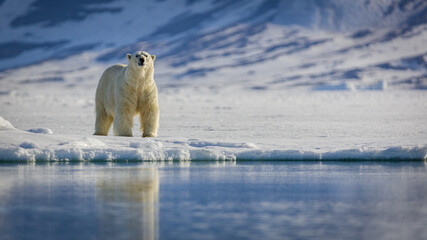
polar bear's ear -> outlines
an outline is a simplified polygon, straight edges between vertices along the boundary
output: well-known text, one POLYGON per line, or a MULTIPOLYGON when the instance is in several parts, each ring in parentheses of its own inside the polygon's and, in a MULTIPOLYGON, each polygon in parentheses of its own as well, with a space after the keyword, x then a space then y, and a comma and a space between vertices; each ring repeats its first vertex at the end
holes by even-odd
POLYGON ((152 60, 155 61, 156 57, 155 55, 151 55, 152 60))
POLYGON ((130 60, 132 56, 132 54, 128 54, 130 53, 126 54, 127 59, 130 60))

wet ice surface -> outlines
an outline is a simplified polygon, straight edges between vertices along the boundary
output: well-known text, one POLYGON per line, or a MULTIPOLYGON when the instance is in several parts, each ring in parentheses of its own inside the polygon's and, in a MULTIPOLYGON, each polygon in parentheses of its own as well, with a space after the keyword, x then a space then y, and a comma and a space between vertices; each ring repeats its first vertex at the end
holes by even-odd
POLYGON ((0 231, 4 239, 209 239, 427 239, 427 203, 427 165, 423 162, 237 162, 150 163, 8 164, 0 163, 0 231))

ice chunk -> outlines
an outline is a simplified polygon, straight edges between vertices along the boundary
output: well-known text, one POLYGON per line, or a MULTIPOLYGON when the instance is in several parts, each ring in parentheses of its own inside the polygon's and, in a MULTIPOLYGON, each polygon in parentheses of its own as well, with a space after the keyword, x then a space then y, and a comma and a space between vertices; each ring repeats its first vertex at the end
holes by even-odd
POLYGON ((0 116, 0 130, 4 130, 15 129, 13 125, 8 121, 4 119, 4 118, 0 116))
POLYGON ((27 130, 29 132, 43 134, 53 134, 53 131, 51 129, 47 128, 34 128, 27 130))

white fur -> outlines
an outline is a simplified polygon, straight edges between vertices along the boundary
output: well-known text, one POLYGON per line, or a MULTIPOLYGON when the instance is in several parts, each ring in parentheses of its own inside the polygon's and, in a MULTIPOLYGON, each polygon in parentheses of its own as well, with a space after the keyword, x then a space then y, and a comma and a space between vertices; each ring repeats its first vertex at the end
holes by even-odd
POLYGON ((159 117, 158 94, 156 85, 154 79, 154 65, 155 55, 151 55, 145 52, 138 51, 133 54, 127 54, 129 65, 117 64, 106 69, 100 78, 96 92, 96 112, 95 135, 107 135, 112 122, 114 121, 113 128, 114 134, 120 136, 132 136, 132 129, 134 116, 139 114, 140 118, 140 127, 144 137, 156 137, 159 123, 159 117), (140 66, 140 58, 144 58, 144 64, 140 66))

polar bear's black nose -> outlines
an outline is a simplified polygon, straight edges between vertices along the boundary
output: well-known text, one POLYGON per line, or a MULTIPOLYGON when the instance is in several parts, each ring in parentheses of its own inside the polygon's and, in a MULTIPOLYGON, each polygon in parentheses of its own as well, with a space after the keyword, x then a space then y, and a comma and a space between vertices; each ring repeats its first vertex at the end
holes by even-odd
POLYGON ((139 60, 138 64, 139 66, 143 66, 144 65, 144 61, 145 61, 143 57, 140 57, 139 60))

